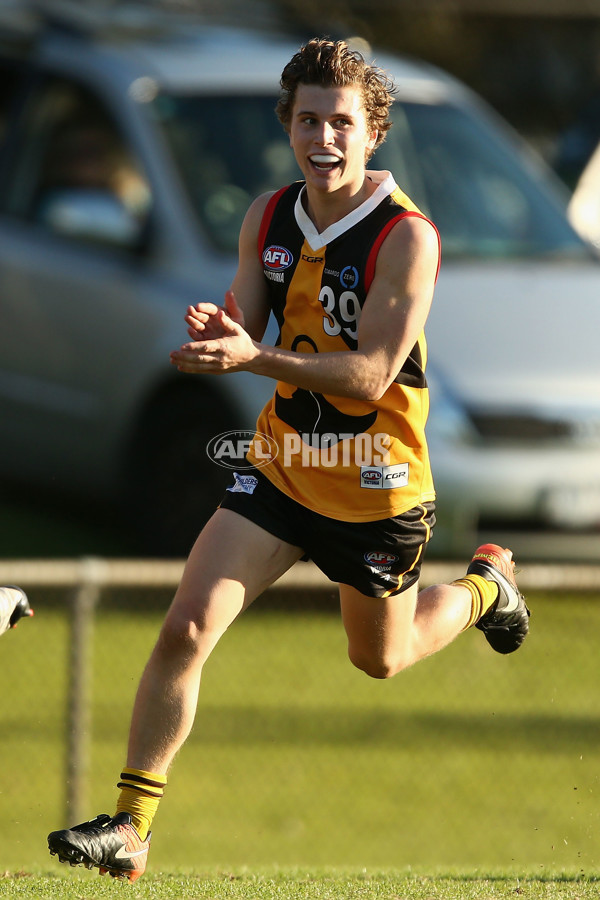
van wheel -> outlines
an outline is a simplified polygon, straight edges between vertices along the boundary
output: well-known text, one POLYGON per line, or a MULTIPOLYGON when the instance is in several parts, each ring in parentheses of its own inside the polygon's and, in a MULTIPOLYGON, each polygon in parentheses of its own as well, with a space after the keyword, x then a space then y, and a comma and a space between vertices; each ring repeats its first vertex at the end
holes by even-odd
POLYGON ((151 556, 172 557, 186 557, 202 527, 218 507, 227 486, 231 481, 231 473, 212 462, 206 451, 207 443, 215 436, 233 427, 234 415, 229 408, 223 408, 219 397, 206 398, 193 389, 168 393, 149 410, 135 443, 129 467, 129 486, 126 493, 129 516, 133 516, 132 526, 139 537, 140 552, 151 556))

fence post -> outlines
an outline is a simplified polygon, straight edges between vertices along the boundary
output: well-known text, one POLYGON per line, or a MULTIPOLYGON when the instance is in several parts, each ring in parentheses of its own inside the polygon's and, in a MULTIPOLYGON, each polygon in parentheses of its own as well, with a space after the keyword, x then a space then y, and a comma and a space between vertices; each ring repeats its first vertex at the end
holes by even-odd
POLYGON ((104 580, 105 566, 101 560, 88 558, 81 560, 79 583, 72 593, 71 602, 70 652, 68 686, 66 783, 66 817, 67 827, 83 821, 86 782, 88 769, 91 714, 93 657, 93 632, 95 609, 99 600, 104 580))

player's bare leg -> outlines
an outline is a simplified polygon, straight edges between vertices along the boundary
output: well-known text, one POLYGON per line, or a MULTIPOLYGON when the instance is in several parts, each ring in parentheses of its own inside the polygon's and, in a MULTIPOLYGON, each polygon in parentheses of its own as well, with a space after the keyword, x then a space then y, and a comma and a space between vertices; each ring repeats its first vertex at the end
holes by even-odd
POLYGON ((400 594, 384 599, 373 599, 346 585, 339 586, 342 615, 348 638, 349 655, 353 664, 375 678, 387 678, 444 647, 472 624, 482 630, 492 648, 502 654, 512 653, 521 646, 529 631, 529 610, 516 582, 515 567, 511 551, 494 544, 485 544, 477 549, 468 567, 466 576, 448 585, 435 585, 419 592, 416 584, 400 594))
POLYGON ((417 584, 396 596, 380 599, 365 596, 349 585, 340 585, 340 598, 342 618, 348 638, 348 653, 353 664, 375 678, 387 678, 445 647, 467 626, 471 612, 471 594, 464 586, 438 585, 428 587, 419 593, 417 584))
POLYGON ((300 549, 281 541, 233 511, 219 509, 202 532, 192 550, 180 584, 138 688, 131 725, 127 765, 121 776, 121 793, 114 818, 104 814, 73 828, 52 832, 48 838, 49 850, 63 862, 99 868, 100 872, 134 882, 145 870, 150 838, 149 826, 165 786, 168 767, 188 735, 194 720, 203 665, 221 636, 241 612, 301 556, 300 549))
POLYGON ((177 592, 139 686, 133 712, 128 753, 128 766, 155 772, 165 772, 190 731, 195 715, 202 668, 219 639, 239 614, 299 559, 301 550, 274 537, 250 521, 227 509, 219 509, 194 544, 177 592))

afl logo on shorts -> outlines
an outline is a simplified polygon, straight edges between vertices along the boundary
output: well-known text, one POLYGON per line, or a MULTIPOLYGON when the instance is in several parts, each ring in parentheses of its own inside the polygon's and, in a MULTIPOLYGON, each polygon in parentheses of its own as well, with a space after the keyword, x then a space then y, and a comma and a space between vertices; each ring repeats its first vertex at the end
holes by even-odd
POLYGON ((389 566, 398 560, 398 556, 382 551, 371 551, 364 554, 365 561, 371 565, 377 567, 389 566))
POLYGON ((262 257, 263 263, 269 270, 277 271, 286 269, 293 264, 293 255, 285 248, 278 245, 272 245, 264 250, 262 257))

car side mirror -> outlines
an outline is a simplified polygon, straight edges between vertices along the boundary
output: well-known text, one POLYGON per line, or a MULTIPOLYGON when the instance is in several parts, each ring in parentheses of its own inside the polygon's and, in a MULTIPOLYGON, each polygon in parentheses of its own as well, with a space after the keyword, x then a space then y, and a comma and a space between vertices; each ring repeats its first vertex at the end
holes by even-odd
POLYGON ((52 190, 43 198, 38 210, 37 220, 53 231, 63 236, 83 241, 114 246, 132 250, 139 247, 144 226, 111 191, 92 189, 68 189, 52 190))

